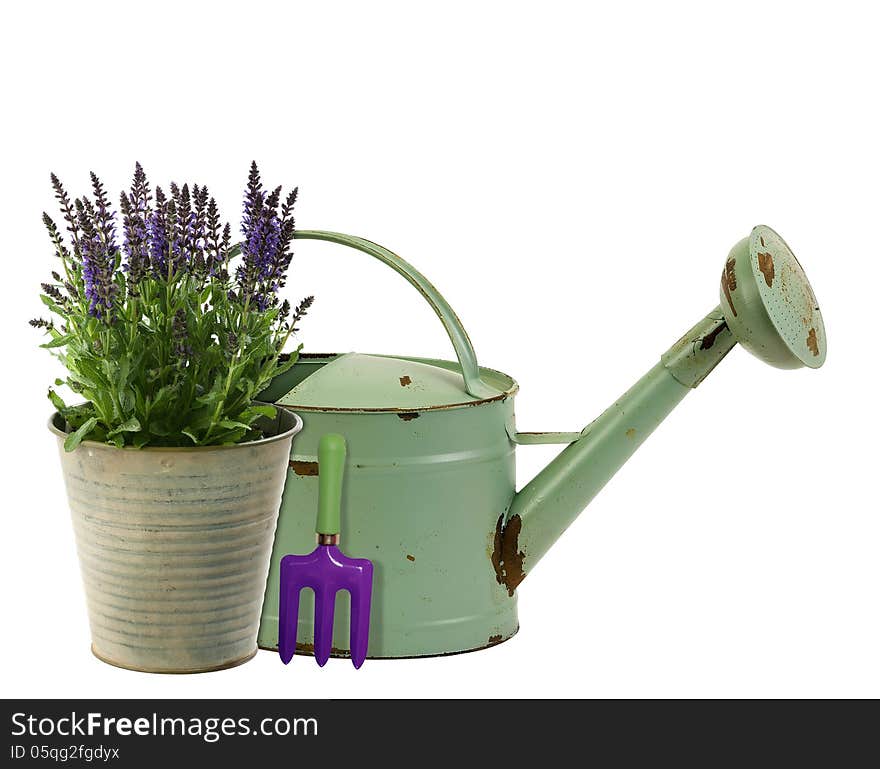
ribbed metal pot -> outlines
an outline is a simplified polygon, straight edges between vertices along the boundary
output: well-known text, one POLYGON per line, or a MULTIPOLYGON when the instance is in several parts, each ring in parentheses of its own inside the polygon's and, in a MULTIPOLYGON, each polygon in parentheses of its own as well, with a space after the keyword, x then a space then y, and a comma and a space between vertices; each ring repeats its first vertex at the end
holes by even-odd
POLYGON ((57 438, 87 601, 94 655, 116 666, 148 672, 191 673, 221 669, 241 664, 254 656, 271 549, 293 436, 303 427, 299 416, 279 408, 277 417, 261 425, 269 437, 249 443, 218 447, 122 449, 87 440, 71 453, 64 450, 64 420, 56 413, 48 425, 57 438))

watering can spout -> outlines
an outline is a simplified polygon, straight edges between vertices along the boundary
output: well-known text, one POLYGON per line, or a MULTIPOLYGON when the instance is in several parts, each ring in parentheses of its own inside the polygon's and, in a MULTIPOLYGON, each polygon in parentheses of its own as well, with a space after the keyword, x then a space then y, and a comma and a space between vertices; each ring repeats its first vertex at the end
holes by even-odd
POLYGON ((680 338, 642 378, 601 415, 515 496, 506 514, 498 522, 492 559, 498 580, 511 594, 569 525, 690 390, 698 386, 738 342, 761 359, 779 368, 818 367, 824 362, 826 349, 824 325, 815 297, 799 263, 782 239, 770 227, 758 226, 732 249, 723 267, 720 296, 721 303, 680 338))

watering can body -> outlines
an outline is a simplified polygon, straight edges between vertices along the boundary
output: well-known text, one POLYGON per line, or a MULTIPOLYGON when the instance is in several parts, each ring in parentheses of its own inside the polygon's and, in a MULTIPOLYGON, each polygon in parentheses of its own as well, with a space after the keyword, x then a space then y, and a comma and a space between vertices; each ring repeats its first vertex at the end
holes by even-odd
MULTIPOLYGON (((436 655, 484 648, 510 638, 518 628, 516 598, 497 577, 492 564, 497 525, 513 499, 515 479, 514 446, 507 431, 513 430, 515 381, 501 373, 481 368, 482 378, 499 388, 499 395, 458 405, 370 407, 375 410, 317 408, 296 403, 296 380, 325 367, 329 376, 333 367, 368 368, 393 391, 411 396, 433 372, 461 377, 457 362, 358 355, 304 356, 272 389, 293 388, 294 394, 278 401, 301 416, 305 425, 291 459, 280 511, 259 636, 260 646, 273 650, 277 645, 279 561, 287 553, 308 553, 315 545, 313 514, 318 498, 317 446, 321 436, 329 431, 344 434, 348 445, 341 513, 345 550, 374 563, 374 587, 368 655, 372 658, 436 655)), ((347 593, 337 596, 333 655, 348 655, 349 613, 347 593)), ((301 651, 312 651, 312 595, 306 590, 301 599, 298 635, 301 651)), ((350 383, 356 395, 357 385, 353 377, 334 375, 334 381, 350 383)))
MULTIPOLYGON (((371 255, 395 270, 420 292, 445 327, 458 361, 362 354, 304 355, 259 397, 297 411, 305 424, 294 446, 281 505, 258 638, 261 648, 278 648, 279 562, 288 553, 308 553, 315 547, 313 515, 318 499, 317 444, 324 433, 342 433, 348 445, 341 510, 346 552, 374 562, 374 590, 368 657, 385 658, 439 655, 487 648, 510 638, 518 629, 516 587, 579 513, 689 391, 701 383, 737 342, 777 368, 820 367, 825 360, 826 342, 821 313, 799 263, 780 237, 768 227, 757 227, 731 250, 722 273, 720 304, 683 335, 638 382, 583 430, 571 433, 519 433, 515 427, 514 398, 519 386, 510 376, 478 365, 471 342, 454 311, 425 277, 397 255, 362 238, 317 231, 299 231, 295 237, 335 242, 371 255), (517 493, 514 450, 517 444, 563 443, 560 455, 517 493)), ((332 654, 348 656, 348 596, 337 596, 332 654)), ((312 650, 312 595, 302 595, 297 632, 300 652, 312 650)))
MULTIPOLYGON (((314 547, 313 513, 318 496, 317 446, 322 435, 329 432, 344 434, 348 445, 341 510, 345 551, 374 562, 374 584, 368 657, 375 658, 430 656, 487 648, 510 638, 518 629, 516 596, 504 564, 501 534, 506 514, 515 495, 515 447, 518 442, 569 443, 580 433, 517 434, 513 407, 518 384, 504 373, 478 366, 471 342, 456 314, 426 278, 396 254, 361 238, 317 231, 299 231, 296 237, 334 242, 374 256, 405 278, 423 297, 442 321, 458 360, 452 361, 359 354, 304 355, 259 396, 301 414, 304 426, 291 459, 280 511, 258 638, 261 648, 277 649, 280 561, 285 554, 310 552, 314 547)), ((335 610, 333 656, 348 656, 349 616, 348 595, 340 593, 335 610)), ((304 590, 299 613, 298 650, 311 653, 313 640, 313 596, 304 590)))

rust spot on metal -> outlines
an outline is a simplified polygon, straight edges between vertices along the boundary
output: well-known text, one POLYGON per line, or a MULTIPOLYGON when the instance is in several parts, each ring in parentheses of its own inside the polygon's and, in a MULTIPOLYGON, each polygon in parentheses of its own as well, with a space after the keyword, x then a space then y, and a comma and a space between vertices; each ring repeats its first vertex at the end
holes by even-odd
MULTIPOLYGON (((298 642, 295 648, 298 653, 309 654, 314 654, 314 643, 302 643, 298 642)), ((350 656, 350 650, 345 649, 341 649, 337 647, 331 647, 331 656, 350 656)))
POLYGON ((731 292, 735 291, 737 287, 735 271, 735 258, 732 257, 727 260, 721 279, 721 286, 728 304, 735 318, 738 315, 732 300, 731 292))
POLYGON ((491 558, 497 582, 505 586, 509 596, 513 596, 516 588, 523 580, 527 574, 523 571, 524 552, 520 550, 518 540, 522 524, 520 516, 514 515, 504 524, 504 516, 501 515, 496 524, 493 552, 491 558))
POLYGON ((702 350, 708 350, 713 346, 719 334, 727 328, 726 322, 723 322, 709 333, 702 338, 699 349, 702 350))
POLYGON ((630 439, 634 439, 636 435, 636 431, 637 432, 635 428, 629 428, 626 432, 626 437, 630 439))
POLYGON ((735 257, 730 257, 727 261, 725 267, 725 271, 727 278, 728 285, 731 291, 736 291, 737 285, 735 271, 735 257))
MULTIPOLYGON (((339 353, 318 353, 300 352, 297 356, 298 360, 317 360, 324 359, 329 361, 332 359, 339 357, 339 353)), ((290 353, 282 353, 279 357, 279 361, 286 361, 290 359, 290 353)))
POLYGON ((404 387, 410 385, 412 382, 411 378, 407 375, 405 375, 399 378, 400 384, 400 385, 404 387))
POLYGON ((319 469, 318 462, 308 461, 299 461, 289 460, 289 466, 297 476, 317 476, 319 473, 319 469))
POLYGON ((489 636, 488 641, 488 645, 493 646, 499 644, 502 640, 502 636, 499 634, 489 636))
POLYGON ((525 555, 519 548, 518 538, 520 533, 522 524, 520 516, 515 515, 504 525, 502 548, 502 563, 504 568, 505 580, 509 595, 513 596, 516 587, 522 582, 526 575, 523 569, 523 563, 525 555))
POLYGON ((760 270, 763 274, 767 286, 771 288, 775 277, 775 269, 773 259, 771 254, 767 252, 760 252, 757 254, 758 260, 758 265, 760 270))
POLYGON ((819 349, 817 336, 815 328, 810 328, 807 338, 807 345, 810 350, 814 356, 818 357, 819 353, 819 349))
POLYGON ((407 554, 406 557, 407 560, 411 562, 415 562, 415 560, 416 560, 414 556, 410 554, 407 554))
POLYGON ((404 421, 410 421, 416 419, 420 416, 418 412, 398 412, 397 417, 404 421))
POLYGON ((496 523, 496 527, 494 536, 493 549, 491 556, 491 561, 496 575, 496 579, 499 584, 503 583, 502 553, 503 531, 503 513, 496 523))

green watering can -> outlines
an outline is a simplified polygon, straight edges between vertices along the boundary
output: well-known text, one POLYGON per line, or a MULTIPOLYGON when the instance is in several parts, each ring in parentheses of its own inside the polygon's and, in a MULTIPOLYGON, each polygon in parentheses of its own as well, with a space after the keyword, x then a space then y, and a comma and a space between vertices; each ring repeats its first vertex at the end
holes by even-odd
MULTIPOLYGON (((317 444, 324 433, 341 433, 349 443, 341 511, 346 553, 370 559, 374 565, 374 595, 368 655, 375 659, 447 654, 489 647, 510 638, 518 629, 516 589, 566 528, 673 408, 712 371, 736 343, 777 368, 820 367, 826 358, 826 338, 819 307, 802 268, 784 241, 771 229, 761 225, 731 249, 721 276, 720 304, 676 342, 644 377, 583 431, 571 433, 518 433, 513 408, 518 385, 509 375, 479 366, 471 343, 459 319, 438 291, 412 266, 383 247, 357 237, 318 231, 298 231, 297 238, 324 240, 348 246, 379 259, 407 279, 434 309, 449 335, 458 361, 364 354, 305 355, 260 396, 298 412, 305 424, 294 445, 280 512, 259 634, 261 648, 278 648, 279 562, 284 555, 312 551, 318 490, 317 444), (515 490, 515 447, 519 444, 568 444, 554 460, 517 494, 515 490)), ((349 606, 344 592, 337 600, 332 654, 348 656, 349 606)), ((302 595, 297 636, 301 652, 313 649, 311 594, 302 595)))

